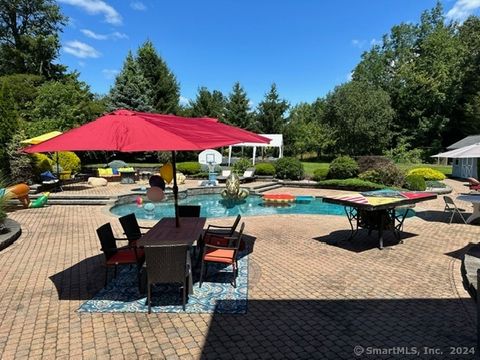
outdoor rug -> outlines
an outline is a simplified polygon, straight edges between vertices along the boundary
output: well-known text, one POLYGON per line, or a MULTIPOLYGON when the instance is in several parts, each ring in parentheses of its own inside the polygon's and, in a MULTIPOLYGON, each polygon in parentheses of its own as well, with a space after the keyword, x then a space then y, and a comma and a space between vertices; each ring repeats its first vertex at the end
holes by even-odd
MULTIPOLYGON (((199 274, 200 270, 198 265, 194 270, 193 277, 193 294, 189 295, 185 313, 208 313, 243 314, 247 312, 248 285, 248 255, 247 251, 241 251, 238 258, 238 272, 236 289, 231 283, 233 279, 231 266, 226 267, 220 264, 209 264, 208 271, 201 288, 198 287, 199 274)), ((83 303, 77 311, 81 312, 98 313, 125 312, 148 312, 146 293, 141 295, 138 288, 137 273, 136 268, 127 266, 118 271, 117 277, 109 281, 106 287, 101 290, 91 299, 83 303)), ((183 313, 181 287, 177 284, 159 284, 152 287, 152 313, 183 313)))

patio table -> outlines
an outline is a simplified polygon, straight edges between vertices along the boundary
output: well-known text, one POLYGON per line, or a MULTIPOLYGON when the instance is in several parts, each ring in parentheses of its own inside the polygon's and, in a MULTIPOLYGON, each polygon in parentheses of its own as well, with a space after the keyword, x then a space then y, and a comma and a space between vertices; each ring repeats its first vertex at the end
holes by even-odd
POLYGON ((476 220, 476 219, 480 218, 480 195, 478 194, 463 194, 459 196, 455 199, 467 202, 471 202, 473 207, 473 211, 472 213, 466 221, 467 224, 469 224, 476 220))
POLYGON ((432 193, 414 192, 400 192, 387 190, 376 191, 343 195, 336 197, 324 197, 322 201, 329 203, 343 205, 351 228, 351 232, 348 240, 352 240, 358 232, 359 227, 369 230, 369 234, 372 230, 378 230, 379 249, 383 249, 383 235, 384 231, 388 230, 392 231, 398 242, 401 243, 401 231, 410 207, 421 201, 434 199, 438 196, 432 193), (404 208, 407 210, 402 214, 397 214, 396 208, 404 208))
MULTIPOLYGON (((195 241, 199 239, 203 231, 206 221, 206 217, 179 217, 180 226, 176 228, 176 223, 175 218, 163 218, 158 222, 146 233, 137 241, 137 246, 142 247, 150 245, 187 245, 191 247, 195 241)), ((189 276, 188 293, 193 295, 193 289, 192 276, 189 276)), ((143 270, 142 279, 142 286, 146 284, 146 272, 143 270)))

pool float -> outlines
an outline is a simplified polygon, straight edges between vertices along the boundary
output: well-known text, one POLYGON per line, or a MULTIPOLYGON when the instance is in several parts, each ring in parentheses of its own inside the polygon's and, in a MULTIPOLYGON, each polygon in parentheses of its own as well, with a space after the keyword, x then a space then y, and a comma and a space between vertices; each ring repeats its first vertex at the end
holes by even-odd
POLYGON ((159 170, 160 174, 167 184, 171 184, 170 183, 173 179, 173 167, 171 163, 165 163, 159 170))
POLYGON ((29 207, 32 208, 38 208, 43 207, 47 203, 50 192, 44 192, 40 197, 31 202, 30 201, 29 207))
POLYGON ((9 198, 16 198, 21 202, 24 207, 24 208, 28 208, 30 201, 29 197, 29 193, 30 189, 28 185, 24 183, 21 183, 7 188, 4 192, 5 196, 9 198))
POLYGON ((262 196, 262 199, 265 204, 272 205, 282 205, 289 204, 295 201, 296 197, 290 194, 266 194, 262 196))
POLYGON ((149 178, 149 185, 152 187, 157 187, 164 191, 165 189, 165 182, 163 178, 161 176, 157 175, 154 175, 149 178))
POLYGON ((165 196, 164 192, 161 188, 157 187, 154 186, 154 187, 149 188, 146 193, 147 198, 151 201, 154 202, 159 202, 163 200, 165 196))
POLYGON ((232 201, 243 200, 249 195, 249 191, 245 189, 240 189, 240 180, 238 176, 233 172, 226 180, 226 187, 221 193, 222 198, 226 200, 232 201))
POLYGON ((138 196, 135 201, 137 205, 137 207, 142 207, 143 202, 143 198, 140 196, 138 196))
POLYGON ((296 201, 297 203, 306 204, 310 203, 314 200, 314 196, 296 196, 296 201))

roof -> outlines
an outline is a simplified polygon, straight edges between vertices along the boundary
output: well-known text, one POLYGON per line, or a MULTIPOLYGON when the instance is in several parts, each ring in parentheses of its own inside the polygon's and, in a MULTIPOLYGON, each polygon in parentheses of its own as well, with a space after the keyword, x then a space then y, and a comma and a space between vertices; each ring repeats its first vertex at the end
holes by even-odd
POLYGON ((251 142, 239 143, 231 145, 233 147, 243 147, 241 146, 250 147, 282 147, 283 145, 283 135, 281 134, 258 134, 261 136, 271 139, 270 143, 259 143, 251 142))
POLYGON ((475 144, 480 143, 480 135, 470 135, 459 141, 447 147, 448 150, 452 150, 461 148, 467 146, 475 144))

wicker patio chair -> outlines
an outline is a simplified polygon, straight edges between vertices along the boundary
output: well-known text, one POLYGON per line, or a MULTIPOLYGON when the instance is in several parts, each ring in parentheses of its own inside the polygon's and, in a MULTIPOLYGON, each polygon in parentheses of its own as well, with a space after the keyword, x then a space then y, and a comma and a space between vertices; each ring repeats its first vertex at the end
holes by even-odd
POLYGON ((150 227, 139 226, 138 222, 134 213, 132 213, 121 217, 120 216, 119 220, 124 231, 124 233, 128 240, 130 245, 136 245, 136 242, 143 234, 141 230, 144 229, 152 229, 150 227))
POLYGON ((183 294, 182 299, 183 309, 185 312, 187 286, 191 280, 191 267, 188 245, 162 245, 160 246, 145 246, 145 252, 147 279, 147 291, 148 313, 151 313, 151 286, 160 283, 179 283, 183 284, 183 294))
POLYGON ((199 205, 179 205, 178 208, 178 213, 179 217, 200 217, 201 206, 199 205))
POLYGON ((105 256, 106 273, 105 274, 105 285, 107 284, 108 278, 108 270, 110 267, 114 267, 114 276, 116 277, 118 265, 137 265, 137 275, 140 280, 140 270, 144 260, 144 251, 133 246, 129 245, 124 247, 117 247, 116 241, 120 239, 115 238, 110 223, 106 223, 97 229, 96 231, 101 244, 101 249, 105 256))
POLYGON ((460 216, 464 223, 466 223, 466 221, 462 213, 462 211, 466 211, 463 209, 458 208, 452 198, 448 196, 443 196, 443 197, 445 204, 444 212, 451 212, 452 214, 450 218, 449 224, 451 224, 453 219, 455 215, 456 214, 460 215, 460 216))
POLYGON ((206 243, 203 250, 202 261, 200 276, 199 287, 201 287, 203 282, 204 271, 207 272, 207 267, 209 262, 231 265, 233 269, 233 287, 236 287, 236 279, 238 272, 238 265, 237 256, 242 239, 245 223, 242 223, 239 231, 238 236, 225 237, 224 239, 228 242, 227 246, 219 246, 206 243))
POLYGON ((202 236, 197 243, 197 247, 199 250, 199 255, 202 255, 204 244, 208 243, 212 245, 222 246, 226 246, 228 244, 228 240, 226 238, 233 236, 238 225, 241 219, 240 213, 236 218, 234 222, 231 226, 222 226, 210 224, 204 232, 202 236))

